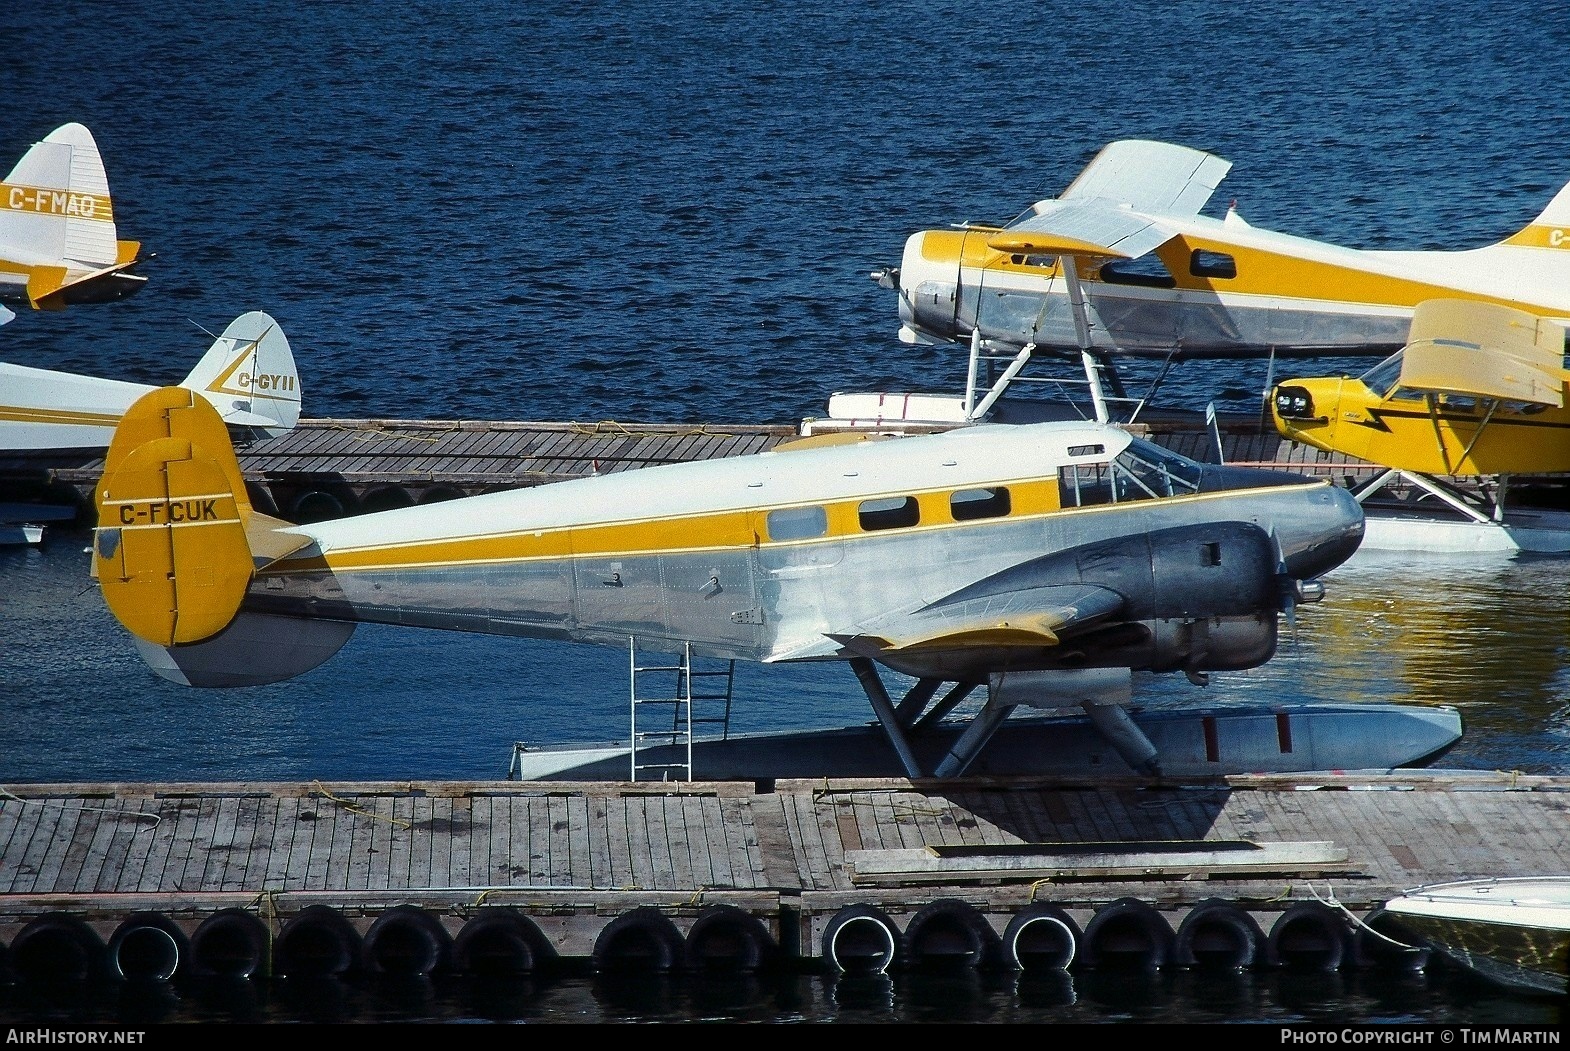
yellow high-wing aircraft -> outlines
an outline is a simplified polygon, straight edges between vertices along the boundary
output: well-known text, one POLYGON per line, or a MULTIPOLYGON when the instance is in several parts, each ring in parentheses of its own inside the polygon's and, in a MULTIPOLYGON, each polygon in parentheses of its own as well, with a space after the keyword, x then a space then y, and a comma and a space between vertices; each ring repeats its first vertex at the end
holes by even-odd
MULTIPOLYGON (((1001 353, 1077 350, 1105 364, 1121 354, 1175 361, 1198 357, 1369 356, 1393 352, 1403 345, 1415 305, 1436 298, 1462 298, 1511 306, 1570 326, 1570 184, 1559 192, 1533 222, 1492 245, 1457 251, 1378 251, 1344 247, 1254 227, 1230 208, 1222 219, 1200 214, 1232 162, 1188 147, 1146 140, 1122 140, 1107 145, 1058 198, 1039 201, 1010 223, 920 231, 907 238, 900 266, 872 272, 873 279, 899 293, 900 339, 914 344, 974 340, 973 349, 1001 353)), ((965 400, 972 411, 983 399, 974 388, 965 400)))
POLYGON ((1565 329, 1554 321, 1523 310, 1473 300, 1439 299, 1417 305, 1405 347, 1361 376, 1292 379, 1274 387, 1270 408, 1280 434, 1328 452, 1345 454, 1387 468, 1355 491, 1360 503, 1403 482, 1411 486, 1434 522, 1424 530, 1411 514, 1399 515, 1400 530, 1393 535, 1382 518, 1377 540, 1370 528, 1370 545, 1396 547, 1570 551, 1570 515, 1540 509, 1507 511, 1505 501, 1511 476, 1570 473, 1570 371, 1565 370, 1565 329), (1488 479, 1492 484, 1462 490, 1452 483, 1460 479, 1488 479))
POLYGON ((124 415, 111 444, 97 491, 93 567, 107 604, 160 676, 192 686, 249 686, 281 681, 311 670, 335 654, 362 621, 619 646, 637 645, 754 662, 848 661, 909 777, 960 775, 1016 706, 1081 706, 1133 769, 1159 770, 1157 751, 1127 713, 1133 671, 1182 672, 1202 686, 1209 671, 1254 668, 1274 656, 1280 615, 1324 593, 1316 578, 1349 559, 1362 539, 1363 512, 1344 489, 1296 475, 1196 463, 1105 423, 1083 422, 980 426, 888 439, 807 438, 763 454, 658 466, 305 525, 289 525, 253 509, 222 419, 200 394, 176 386, 149 392, 124 415), (986 689, 986 704, 932 770, 918 763, 915 739, 975 689, 986 689), (897 705, 884 688, 878 666, 918 680, 897 705))
POLYGON ((82 124, 72 123, 60 126, 28 150, 0 185, 0 301, 24 303, 36 309, 60 309, 68 304, 107 302, 129 296, 142 288, 147 278, 130 271, 139 262, 140 242, 119 240, 104 166, 93 136, 82 124))

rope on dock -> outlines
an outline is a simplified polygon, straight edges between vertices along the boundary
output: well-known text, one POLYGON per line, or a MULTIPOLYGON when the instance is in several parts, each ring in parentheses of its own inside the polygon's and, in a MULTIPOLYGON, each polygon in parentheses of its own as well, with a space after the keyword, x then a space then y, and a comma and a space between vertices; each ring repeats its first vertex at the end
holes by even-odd
MULTIPOLYGON (((35 805, 44 807, 55 806, 63 810, 72 809, 79 811, 95 811, 124 817, 127 812, 105 807, 98 807, 81 804, 71 807, 64 803, 52 803, 42 800, 31 800, 20 797, 11 792, 3 786, 0 786, 0 795, 26 805, 35 805)), ((147 811, 131 811, 128 815, 140 819, 147 819, 137 831, 155 829, 161 822, 161 816, 147 811)))
POLYGON ((413 822, 405 819, 381 815, 335 795, 324 787, 320 781, 312 781, 313 786, 324 796, 338 805, 347 812, 385 821, 398 827, 407 829, 413 827, 413 822))
POLYGON ((1342 912, 1354 925, 1390 944, 1407 952, 1422 952, 1422 947, 1410 945, 1388 936, 1369 925, 1336 899, 1332 885, 1327 882, 1327 898, 1321 898, 1310 882, 1305 881, 1305 886, 1311 897, 1342 912))

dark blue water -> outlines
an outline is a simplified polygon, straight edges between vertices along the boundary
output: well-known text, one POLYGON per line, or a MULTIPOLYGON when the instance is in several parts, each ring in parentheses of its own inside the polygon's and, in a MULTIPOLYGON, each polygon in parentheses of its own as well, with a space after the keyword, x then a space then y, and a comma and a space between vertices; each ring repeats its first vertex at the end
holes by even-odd
MULTIPOLYGON (((121 304, 22 315, 0 331, 0 359, 155 384, 179 380, 229 319, 258 308, 280 319, 301 365, 308 416, 782 423, 822 412, 833 390, 956 390, 964 384, 964 350, 899 344, 894 296, 868 280, 918 228, 1014 216, 1032 200, 1057 194, 1108 140, 1149 136, 1213 151, 1235 162, 1210 210, 1233 201, 1253 225, 1370 248, 1467 248, 1499 240, 1528 222, 1570 177, 1570 22, 1552 5, 1300 2, 1280 11, 1249 4, 896 4, 172 3, 18 7, 0 25, 0 168, 62 122, 88 124, 105 156, 122 237, 143 241, 149 287, 121 304)), ((0 782, 502 778, 513 741, 612 740, 626 733, 626 654, 613 650, 366 627, 324 668, 276 688, 207 692, 172 687, 144 670, 86 576, 85 536, 62 531, 38 549, 0 549, 0 782)), ((1270 665, 1197 688, 1154 678, 1139 685, 1148 704, 1220 699, 1393 700, 1461 706, 1468 734, 1445 765, 1570 774, 1566 629, 1570 624, 1570 565, 1563 560, 1348 565, 1270 665)), ((717 1010, 704 995, 656 989, 609 1001, 582 982, 539 992, 517 1015, 561 1020, 1192 1021, 1368 1020, 1539 1021, 1542 1008, 1437 976, 1384 988, 1247 979, 1245 988, 1077 989, 1071 1005, 989 987, 970 997, 892 984, 863 994, 813 981, 717 1010)), ((852 676, 836 667, 740 670, 736 730, 861 723, 871 717, 852 676)), ((1166 398, 1190 406, 1257 409, 1262 367, 1198 364, 1167 381, 1166 398)), ((352 990, 337 1007, 354 1019, 491 1017, 460 996, 390 997, 352 990)), ((170 1009, 177 1018, 300 1020, 284 998, 224 1011, 191 997, 170 1009)), ((84 1019, 120 1009, 97 1000, 60 1007, 84 1019)))

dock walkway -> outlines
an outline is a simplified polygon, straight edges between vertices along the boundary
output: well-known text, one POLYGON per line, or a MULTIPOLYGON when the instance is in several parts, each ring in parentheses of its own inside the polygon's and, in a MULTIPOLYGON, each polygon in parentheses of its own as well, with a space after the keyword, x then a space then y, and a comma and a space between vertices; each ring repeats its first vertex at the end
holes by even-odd
POLYGON ((327 970, 408 965, 411 937, 427 947, 419 968, 480 966, 479 935, 503 918, 515 927, 508 949, 531 945, 516 967, 540 961, 750 966, 767 957, 810 967, 901 966, 951 954, 1019 967, 1036 958, 1091 965, 1115 952, 1146 954, 1153 965, 1194 963, 1196 947, 1221 941, 1247 965, 1277 964, 1306 946, 1336 967, 1378 958, 1386 941, 1365 928, 1383 900, 1417 884, 1476 877, 1570 872, 1570 779, 1490 772, 1406 771, 1232 776, 1208 781, 985 779, 919 783, 901 779, 752 782, 576 782, 19 785, 0 792, 0 956, 16 968, 63 959, 40 948, 52 936, 125 971, 165 957, 126 949, 150 933, 171 947, 164 966, 303 969, 300 944, 314 944, 311 966, 327 970), (239 953, 235 938, 253 929, 257 948, 239 953))

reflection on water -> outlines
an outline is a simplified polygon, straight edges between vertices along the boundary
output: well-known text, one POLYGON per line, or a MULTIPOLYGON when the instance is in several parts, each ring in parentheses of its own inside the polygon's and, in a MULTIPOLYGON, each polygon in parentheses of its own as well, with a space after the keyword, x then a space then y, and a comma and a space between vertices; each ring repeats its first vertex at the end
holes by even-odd
POLYGON ((1539 774, 1570 773, 1570 677, 1565 670, 1570 638, 1570 558, 1476 556, 1439 558, 1363 552, 1325 578, 1327 593, 1321 604, 1298 608, 1295 628, 1284 623, 1276 658, 1259 669, 1215 677, 1205 692, 1168 679, 1147 684, 1158 703, 1193 703, 1197 697, 1252 702, 1391 702, 1455 706, 1463 715, 1464 739, 1440 762, 1447 767, 1514 770, 1539 774))
POLYGON ((1285 969, 1214 971, 1178 968, 1060 972, 837 975, 788 972, 732 977, 680 973, 632 976, 599 974, 495 980, 321 977, 304 980, 73 984, 53 987, 0 984, 0 1024, 70 1023, 136 1026, 180 1022, 281 1023, 387 1023, 443 1021, 593 1023, 636 1022, 777 1022, 1026 1023, 1217 1023, 1243 1020, 1284 1023, 1439 1023, 1551 1025, 1561 1021, 1564 1002, 1506 994, 1463 972, 1438 964, 1425 971, 1369 968, 1322 972, 1285 969))
MULTIPOLYGON (((41 548, 0 548, 0 688, 5 692, 9 745, 0 757, 0 783, 65 781, 498 779, 504 777, 513 740, 527 737, 530 744, 619 740, 626 736, 626 653, 614 648, 363 625, 338 657, 299 679, 273 686, 233 690, 194 690, 162 681, 144 667, 87 576, 86 533, 55 532, 41 548)), ((1209 687, 1196 687, 1179 675, 1141 675, 1135 699, 1152 707, 1207 703, 1397 702, 1454 705, 1463 715, 1465 734, 1442 766, 1541 774, 1570 773, 1570 680, 1565 669, 1570 623, 1570 558, 1426 558, 1362 553, 1327 577, 1324 601, 1298 609, 1295 626, 1284 623, 1276 657, 1260 669, 1213 675, 1209 687)), ((799 667, 738 666, 733 732, 866 724, 872 717, 867 701, 845 666, 830 663, 799 667)))

